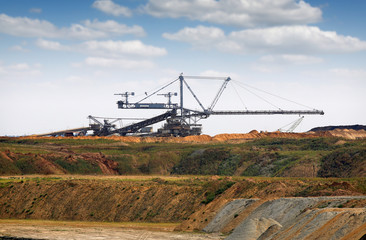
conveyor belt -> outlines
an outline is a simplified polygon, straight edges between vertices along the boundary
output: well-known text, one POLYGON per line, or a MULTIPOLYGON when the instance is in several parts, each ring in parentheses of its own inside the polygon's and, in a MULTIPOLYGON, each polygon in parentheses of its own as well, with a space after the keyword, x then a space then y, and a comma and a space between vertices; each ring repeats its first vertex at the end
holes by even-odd
POLYGON ((171 111, 169 111, 165 113, 154 117, 125 127, 117 129, 111 132, 111 134, 116 133, 118 133, 123 136, 129 133, 134 133, 138 131, 140 129, 147 126, 163 121, 171 117, 176 115, 176 110, 174 109, 171 111))

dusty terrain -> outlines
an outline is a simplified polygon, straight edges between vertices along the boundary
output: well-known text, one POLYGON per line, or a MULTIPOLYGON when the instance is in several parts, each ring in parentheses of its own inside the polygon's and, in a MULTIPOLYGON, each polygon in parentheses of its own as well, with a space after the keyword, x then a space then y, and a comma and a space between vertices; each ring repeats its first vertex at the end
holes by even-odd
POLYGON ((224 239, 226 236, 216 233, 212 234, 202 233, 174 232, 172 228, 156 227, 147 225, 145 226, 137 226, 133 224, 128 225, 124 224, 113 224, 95 223, 87 224, 83 223, 67 222, 22 221, 17 220, 0 220, 0 236, 37 239, 67 240, 71 239, 78 240, 92 239, 105 240, 189 240, 199 240, 208 239, 217 240, 224 239))
MULTIPOLYGON (((254 211, 250 211, 248 216, 234 229, 232 234, 229 235, 228 240, 245 239, 329 239, 359 239, 366 234, 366 223, 365 219, 366 215, 366 210, 363 208, 342 208, 338 207, 352 200, 366 199, 366 197, 322 197, 300 198, 281 198, 265 202, 258 207, 254 211)), ((245 213, 245 209, 237 212, 238 214, 245 213)), ((232 211, 238 210, 234 206, 232 211)))
MULTIPOLYGON (((135 231, 120 229, 117 235, 110 234, 108 227, 77 228, 56 226, 62 233, 74 235, 78 237, 88 233, 94 239, 118 238, 118 234, 124 237, 145 237, 143 239, 222 239, 228 235, 228 239, 242 239, 237 237, 246 234, 256 238, 274 235, 280 240, 285 236, 299 236, 299 240, 314 233, 326 240, 329 236, 348 237, 345 239, 358 239, 365 234, 366 198, 365 179, 320 179, 314 178, 302 179, 280 178, 210 177, 195 176, 175 177, 159 177, 137 176, 132 177, 62 176, 26 176, 22 177, 2 177, 0 189, 0 219, 11 219, 54 220, 60 221, 107 222, 153 223, 170 226, 165 231, 175 229, 176 233, 151 232, 151 228, 135 231), (217 235, 188 235, 179 232, 203 231, 217 235), (317 228, 311 227, 310 223, 316 224, 317 228), (329 196, 327 197, 307 197, 309 196, 329 196), (292 226, 293 222, 301 225, 292 226)), ((47 226, 24 226, 20 223, 19 228, 5 222, 3 235, 26 236, 44 236, 54 229, 47 226), (29 229, 29 233, 35 232, 35 235, 17 235, 21 229, 29 229)), ((48 239, 63 239, 60 233, 57 238, 48 239)))
POLYGON ((11 138, 0 136, 0 236, 7 236, 43 239, 217 239, 359 239, 366 236, 366 135, 364 130, 334 130, 303 133, 259 132, 255 131, 245 134, 222 134, 212 137, 206 135, 181 138, 92 137, 53 138, 37 137, 11 138))
MULTIPOLYGON (((363 129, 358 130, 350 129, 333 129, 335 130, 323 131, 313 131, 301 133, 289 133, 276 131, 274 132, 261 131, 253 130, 248 133, 219 134, 214 136, 205 135, 193 136, 179 137, 181 138, 173 137, 144 137, 122 136, 109 136, 105 137, 91 136, 86 136, 68 137, 75 139, 110 139, 119 140, 125 142, 133 142, 138 143, 142 142, 149 143, 155 142, 174 143, 210 142, 225 142, 233 140, 240 140, 260 138, 296 138, 294 139, 303 138, 326 137, 328 136, 343 137, 347 139, 351 139, 366 138, 366 131, 363 129)), ((46 139, 50 137, 25 136, 27 137, 20 137, 23 139, 37 139, 41 138, 46 139)), ((56 137, 57 138, 61 139, 64 137, 56 137)))

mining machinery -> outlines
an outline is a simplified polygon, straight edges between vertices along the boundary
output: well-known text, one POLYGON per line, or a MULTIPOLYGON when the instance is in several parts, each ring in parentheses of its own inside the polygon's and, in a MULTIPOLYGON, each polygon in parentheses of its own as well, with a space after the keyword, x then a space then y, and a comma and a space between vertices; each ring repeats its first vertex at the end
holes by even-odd
POLYGON ((214 108, 231 79, 230 77, 221 78, 217 77, 189 76, 184 76, 181 74, 178 78, 172 81, 150 94, 145 93, 147 96, 136 102, 130 102, 128 97, 134 96, 134 92, 127 92, 115 94, 121 96, 122 100, 117 101, 117 105, 119 109, 159 109, 166 110, 165 113, 119 128, 116 127, 107 122, 101 123, 96 122, 94 126, 94 135, 108 135, 117 134, 123 136, 137 133, 142 129, 159 122, 166 121, 162 128, 158 129, 155 133, 148 133, 149 135, 158 136, 177 136, 200 135, 202 125, 198 123, 200 120, 205 119, 212 115, 322 115, 325 113, 321 110, 270 110, 243 110, 239 111, 229 110, 219 110, 215 111, 214 108), (204 107, 199 99, 185 79, 211 79, 222 80, 223 82, 212 102, 208 107, 204 107), (195 110, 185 107, 184 102, 184 88, 188 90, 201 108, 200 110, 195 110), (172 103, 172 96, 178 96, 177 92, 159 93, 160 91, 177 82, 179 83, 179 103, 172 103), (167 97, 168 103, 147 103, 145 100, 156 94, 167 97))
POLYGON ((117 93, 122 99, 117 102, 118 109, 129 110, 165 110, 165 112, 147 119, 137 118, 105 118, 92 116, 88 116, 90 122, 88 127, 72 129, 39 135, 39 136, 52 135, 50 136, 63 135, 85 135, 87 131, 93 131, 93 135, 98 136, 118 135, 123 136, 129 135, 170 136, 177 136, 200 135, 202 126, 198 121, 206 119, 212 115, 297 115, 301 116, 306 115, 323 115, 324 111, 315 109, 309 110, 283 110, 279 108, 276 110, 246 110, 229 110, 216 110, 214 109, 226 87, 232 79, 228 77, 184 76, 182 73, 178 78, 163 86, 149 95, 146 91, 144 96, 141 100, 134 102, 129 101, 131 96, 135 96, 135 92, 129 92, 117 93), (185 79, 204 79, 219 80, 223 81, 217 93, 208 107, 204 106, 185 79), (185 88, 190 93, 198 104, 200 108, 199 110, 194 110, 186 107, 184 103, 184 92, 185 88), (165 96, 169 100, 164 103, 160 102, 154 103, 146 101, 154 95, 165 96), (173 92, 161 93, 164 89, 176 83, 179 84, 179 93, 173 92), (138 121, 118 128, 115 123, 120 120, 132 120, 138 121), (162 127, 155 132, 150 131, 153 128, 148 126, 165 121, 162 127), (173 103, 172 97, 179 97, 179 103, 173 103))

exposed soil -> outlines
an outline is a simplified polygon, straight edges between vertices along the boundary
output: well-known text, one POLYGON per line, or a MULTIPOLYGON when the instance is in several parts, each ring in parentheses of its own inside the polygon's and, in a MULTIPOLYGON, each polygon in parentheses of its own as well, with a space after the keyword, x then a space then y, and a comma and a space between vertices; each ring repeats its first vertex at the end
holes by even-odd
POLYGON ((223 178, 197 177, 175 178, 117 177, 113 178, 93 177, 86 179, 76 179, 52 177, 41 178, 9 179, 0 186, 0 218, 62 220, 89 221, 128 222, 170 222, 174 223, 185 221, 180 228, 184 230, 202 229, 204 224, 213 217, 212 215, 225 204, 233 199, 242 198, 250 198, 271 199, 280 197, 303 196, 319 196, 360 195, 364 194, 364 181, 360 180, 356 181, 322 180, 313 179, 301 180, 283 179, 223 178))
MULTIPOLYGON (((6 150, 3 152, 0 151, 0 157, 9 161, 13 163, 21 159, 28 159, 28 166, 24 166, 29 173, 40 174, 65 174, 69 172, 63 168, 59 164, 55 164, 54 159, 58 160, 61 159, 68 165, 77 165, 80 160, 87 162, 92 165, 97 166, 101 174, 110 175, 115 175, 119 174, 117 170, 118 165, 119 164, 107 158, 104 154, 98 153, 86 153, 78 154, 68 149, 62 148, 56 149, 47 145, 47 149, 52 150, 52 153, 45 154, 25 153, 17 153, 6 150)), ((14 168, 14 169, 7 170, 3 169, 8 174, 22 174, 22 172, 14 168)))
MULTIPOLYGON (((356 197, 365 194, 365 179, 305 179, 221 177, 216 176, 208 177, 150 177, 146 176, 120 177, 73 176, 67 177, 51 176, 15 177, 3 177, 0 182, 0 219, 33 219, 44 220, 97 222, 121 222, 173 224, 169 229, 179 231, 200 231, 213 221, 223 208, 236 199, 247 199, 248 204, 234 211, 229 209, 230 214, 220 214, 232 217, 219 220, 218 231, 228 234, 249 219, 255 219, 253 214, 268 205, 273 204, 273 211, 279 212, 277 201, 284 197, 305 196, 356 196, 352 197, 332 200, 320 198, 316 200, 301 200, 304 204, 291 204, 291 200, 281 200, 287 203, 285 211, 293 211, 293 217, 297 217, 308 209, 312 210, 335 207, 340 209, 330 217, 342 213, 347 221, 353 213, 341 212, 344 208, 357 209, 364 209, 366 197, 356 197), (300 206, 298 210, 290 210, 294 206, 300 206)), ((116 230, 117 235, 113 234, 106 228, 65 228, 61 227, 59 238, 51 239, 64 239, 73 234, 77 237, 81 237, 104 239, 131 239, 142 236, 146 239, 223 239, 221 235, 188 235, 177 233, 152 233, 148 231, 116 230)), ((13 227, 8 224, 3 229, 8 229, 0 234, 21 237, 34 237, 48 239, 44 236, 58 228, 21 226, 13 227), (13 234, 15 232, 20 233, 25 229, 29 229, 29 233, 35 232, 35 235, 13 234)), ((271 220, 252 221, 253 229, 260 225, 262 230, 255 232, 258 236, 275 223, 271 220)), ((266 234, 275 234, 281 230, 272 227, 266 234)), ((355 234, 356 229, 350 229, 346 234, 355 234)), ((354 226, 359 226, 363 222, 358 219, 354 226)), ((273 219, 279 221, 274 214, 273 219)), ((360 230, 358 236, 364 232, 360 230)), ((314 211, 310 214, 319 214, 314 211)))
POLYGON ((340 126, 333 126, 317 127, 310 130, 311 131, 325 131, 338 130, 342 130, 346 129, 351 130, 366 130, 366 126, 364 125, 342 125, 340 126))
MULTIPOLYGON (((356 128, 354 129, 345 127, 343 128, 330 128, 323 131, 321 128, 302 133, 289 133, 277 131, 273 132, 261 131, 253 130, 248 133, 238 133, 230 134, 224 133, 213 136, 205 135, 194 136, 178 137, 145 137, 123 136, 110 136, 106 137, 90 136, 85 136, 69 137, 67 138, 80 139, 113 139, 118 140, 124 142, 131 142, 138 143, 142 142, 149 143, 158 142, 173 143, 212 142, 225 142, 235 140, 240 140, 260 138, 293 138, 297 139, 302 138, 325 137, 334 136, 349 139, 366 138, 366 132, 364 128, 356 128)), ((25 139, 50 138, 48 137, 25 136, 27 137, 21 137, 21 139, 25 139)), ((58 138, 64 138, 62 137, 55 137, 58 138)))
POLYGON ((167 183, 161 179, 157 178, 151 181, 119 181, 118 179, 105 181, 89 180, 69 180, 29 181, 13 183, 7 187, 0 188, 0 200, 1 198, 0 214, 1 218, 39 219, 60 220, 97 221, 124 222, 126 221, 173 222, 178 222, 187 217, 197 208, 200 203, 200 199, 203 199, 204 190, 200 185, 195 186, 185 185, 181 186, 167 183))
POLYGON ((353 239, 357 240, 366 234, 366 229, 364 227, 366 223, 366 208, 343 208, 341 204, 350 200, 364 197, 316 197, 314 198, 281 198, 265 202, 255 209, 250 211, 249 216, 244 219, 227 239, 229 240, 256 239, 353 239), (322 205, 314 208, 314 205, 326 201, 326 205, 322 205))
POLYGON ((363 129, 359 130, 345 129, 336 129, 328 132, 333 136, 338 137, 339 137, 347 139, 357 139, 366 138, 366 131, 363 129))
MULTIPOLYGON (((145 137, 123 136, 113 136, 103 137, 93 136, 89 136, 67 137, 70 139, 111 139, 120 141, 124 142, 137 143, 145 142, 143 143, 154 143, 158 142, 171 143, 192 143, 196 142, 200 143, 211 142, 225 142, 231 140, 240 140, 271 137, 272 138, 309 138, 316 137, 331 136, 331 134, 324 132, 295 133, 286 133, 277 131, 275 132, 259 132, 253 129, 250 133, 232 134, 220 134, 212 137, 208 135, 191 136, 183 137, 145 137)), ((21 137, 18 139, 46 139, 50 137, 36 137, 28 136, 26 137, 21 137)), ((64 137, 51 137, 57 139, 61 139, 64 137)))
POLYGON ((145 240, 195 240, 212 239, 217 240, 226 238, 221 234, 190 233, 182 232, 173 232, 172 229, 168 229, 159 227, 143 226, 137 226, 122 224, 114 224, 112 227, 111 224, 96 223, 92 224, 83 224, 72 222, 52 222, 30 221, 26 222, 22 221, 14 221, 0 220, 0 239, 13 240, 34 240, 38 239, 67 240, 71 239, 80 240, 90 239, 107 240, 122 240, 134 240, 138 239, 145 240))
POLYGON ((331 237, 358 240, 366 234, 366 197, 356 197, 366 195, 366 175, 365 142, 366 132, 362 130, 337 130, 303 133, 259 132, 255 131, 245 134, 221 134, 213 137, 205 135, 179 138, 98 137, 46 138, 31 137, 19 138, 0 138, 0 174, 15 175, 0 177, 0 219, 17 219, 123 223, 121 222, 172 224, 168 229, 127 229, 120 226, 83 226, 67 225, 47 226, 40 224, 0 222, 0 235, 26 238, 57 239, 112 239, 221 239, 226 237, 219 234, 203 234, 168 232, 173 230, 193 232, 203 230, 231 234, 229 239, 243 239, 236 237, 245 235, 249 239, 288 239, 327 239, 331 237), (320 196, 356 196, 348 198, 308 198, 320 196), (144 174, 144 176, 116 176, 126 172, 144 174), (170 174, 204 174, 208 176, 175 176, 170 174), (280 176, 283 178, 255 177, 243 177, 237 175, 256 176, 280 176), (71 173, 98 174, 89 176, 67 175, 71 173), (18 176, 23 173, 44 175, 18 176), (341 178, 315 178, 320 176, 341 178), (61 141, 47 141, 54 138, 61 141), (155 177, 148 174, 160 174, 155 177), (288 197, 303 197, 292 199, 288 197), (217 176, 212 174, 228 175, 217 176))

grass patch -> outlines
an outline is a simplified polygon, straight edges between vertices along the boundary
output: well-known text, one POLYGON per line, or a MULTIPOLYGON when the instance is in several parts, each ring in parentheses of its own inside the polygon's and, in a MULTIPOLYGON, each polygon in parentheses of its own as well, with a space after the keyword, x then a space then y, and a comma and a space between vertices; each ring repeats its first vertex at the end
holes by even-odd
POLYGON ((50 162, 55 163, 70 174, 102 174, 99 168, 94 164, 83 161, 82 153, 102 153, 107 159, 119 163, 116 169, 120 175, 167 175, 171 174, 186 175, 210 175, 231 176, 235 175, 250 176, 261 176, 265 177, 286 175, 293 168, 303 163, 311 163, 315 166, 323 166, 319 176, 326 177, 352 177, 351 172, 366 158, 363 152, 366 151, 366 140, 342 140, 344 144, 337 144, 339 138, 306 138, 302 139, 268 138, 256 139, 242 143, 211 143, 207 144, 155 143, 124 143, 120 141, 106 138, 86 139, 60 138, 41 138, 31 139, 9 138, 0 138, 0 151, 10 151, 20 157, 11 163, 8 159, 0 157, 0 174, 35 174, 43 172, 37 166, 35 159, 38 155, 50 162), (64 157, 66 151, 77 161, 70 161, 64 157), (348 163, 342 165, 342 158, 348 163), (327 174, 336 171, 338 175, 327 174), (330 163, 337 162, 337 166, 330 163))
POLYGON ((69 173, 74 174, 101 174, 102 172, 98 165, 96 163, 94 164, 79 158, 75 160, 77 161, 70 162, 66 161, 63 159, 55 159, 54 162, 56 163, 69 172, 69 173))
POLYGON ((216 184, 216 186, 212 183, 207 183, 210 184, 209 190, 205 193, 205 197, 207 198, 200 203, 207 204, 213 201, 217 196, 222 194, 223 193, 233 185, 236 183, 232 181, 223 181, 216 184), (211 187, 212 186, 214 187, 211 187))

